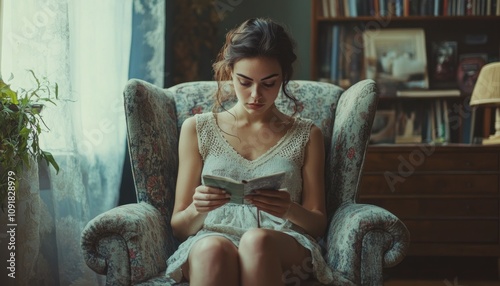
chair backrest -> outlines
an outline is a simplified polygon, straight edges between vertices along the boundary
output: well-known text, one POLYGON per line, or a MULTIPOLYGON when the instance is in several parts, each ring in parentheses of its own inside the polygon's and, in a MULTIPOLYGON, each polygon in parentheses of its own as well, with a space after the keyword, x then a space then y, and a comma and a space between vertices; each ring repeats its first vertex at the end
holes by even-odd
MULTIPOLYGON (((205 81, 182 83, 164 90, 142 80, 131 79, 127 85, 124 92, 129 148, 138 201, 150 203, 160 210, 169 222, 173 206, 178 159, 177 149, 179 129, 185 119, 198 113, 211 111, 217 84, 213 81, 205 81)), ((370 132, 377 101, 375 83, 369 79, 358 83, 345 92, 338 86, 328 83, 302 80, 290 82, 288 91, 300 101, 297 108, 290 99, 282 95, 278 96, 277 107, 288 115, 297 111, 296 116, 312 119, 322 129, 325 140, 327 168, 326 180, 327 192, 327 207, 330 213, 342 203, 354 200, 370 132)))
MULTIPOLYGON (((322 129, 324 136, 328 142, 331 137, 332 125, 336 107, 339 98, 343 91, 340 87, 332 84, 321 82, 300 80, 290 82, 287 91, 299 100, 298 107, 280 91, 276 104, 279 109, 283 112, 290 115, 296 112, 296 116, 312 119, 318 127, 322 129)), ((197 113, 207 112, 212 110, 212 105, 214 100, 213 95, 217 89, 217 85, 215 81, 200 81, 179 84, 166 90, 174 99, 176 106, 178 129, 186 119, 197 113)))

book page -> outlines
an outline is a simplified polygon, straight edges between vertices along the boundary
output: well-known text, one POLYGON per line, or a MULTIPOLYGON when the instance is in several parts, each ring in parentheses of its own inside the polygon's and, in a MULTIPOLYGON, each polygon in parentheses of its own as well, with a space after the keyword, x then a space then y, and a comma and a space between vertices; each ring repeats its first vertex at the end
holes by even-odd
POLYGON ((242 182, 238 182, 232 179, 224 177, 215 176, 207 175, 203 176, 204 185, 208 186, 222 189, 231 194, 230 203, 244 204, 244 185, 242 182))
POLYGON ((244 180, 239 182, 230 178, 210 175, 203 175, 203 181, 206 186, 214 187, 222 189, 231 194, 230 203, 245 204, 244 197, 246 195, 251 194, 253 190, 265 189, 268 190, 276 190, 281 189, 285 179, 286 173, 284 172, 277 173, 261 177, 254 178, 249 180, 244 180))
POLYGON ((245 191, 245 195, 247 194, 251 194, 253 190, 265 189, 270 190, 277 190, 281 189, 283 184, 284 184, 286 172, 281 172, 262 177, 255 178, 251 180, 247 181, 244 187, 245 191))

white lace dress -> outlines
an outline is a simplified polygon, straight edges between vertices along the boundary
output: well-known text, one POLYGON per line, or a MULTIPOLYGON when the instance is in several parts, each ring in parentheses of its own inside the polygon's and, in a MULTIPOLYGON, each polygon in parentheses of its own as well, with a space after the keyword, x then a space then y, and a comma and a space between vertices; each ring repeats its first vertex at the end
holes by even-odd
MULTIPOLYGON (((227 142, 217 124, 213 112, 196 115, 196 127, 198 136, 199 150, 204 162, 202 175, 208 174, 228 177, 238 180, 245 180, 282 171, 286 172, 284 187, 289 191, 293 202, 301 203, 302 180, 301 173, 304 157, 304 148, 309 138, 312 121, 307 119, 296 118, 294 124, 278 142, 264 154, 253 160, 245 159, 227 142)), ((167 261, 167 268, 166 275, 178 282, 182 279, 180 268, 187 260, 191 247, 201 238, 212 235, 218 235, 226 237, 237 246, 242 235, 247 229, 258 227, 256 208, 251 205, 243 205, 230 203, 210 212, 206 217, 203 228, 195 235, 189 237, 167 261)), ((321 250, 316 240, 304 233, 290 221, 279 218, 264 212, 260 212, 260 227, 281 231, 293 237, 302 245, 311 251, 313 272, 317 280, 326 284, 332 282, 332 273, 323 258, 321 250)))

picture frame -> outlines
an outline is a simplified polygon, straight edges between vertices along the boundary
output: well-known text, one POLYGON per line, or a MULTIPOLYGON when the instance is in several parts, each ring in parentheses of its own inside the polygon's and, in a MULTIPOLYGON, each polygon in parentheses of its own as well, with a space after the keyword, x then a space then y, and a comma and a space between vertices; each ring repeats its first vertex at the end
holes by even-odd
POLYGON ((378 109, 375 114, 370 137, 370 144, 393 144, 395 141, 396 119, 396 111, 393 109, 384 110, 386 109, 378 109))
POLYGON ((377 82, 381 95, 390 96, 395 96, 397 90, 420 89, 429 89, 429 78, 427 70, 427 59, 425 37, 425 33, 423 29, 417 28, 413 29, 398 29, 368 30, 363 33, 363 39, 365 47, 364 60, 364 71, 366 78, 373 79, 377 82))
POLYGON ((457 88, 457 82, 456 77, 458 66, 458 43, 455 41, 438 41, 432 42, 431 49, 430 66, 429 70, 430 76, 430 84, 433 89, 442 89, 457 88))
POLYGON ((469 53, 467 54, 461 54, 459 57, 458 69, 457 71, 456 78, 459 88, 463 93, 470 94, 472 93, 480 71, 484 65, 488 63, 488 55, 485 53, 469 53))
POLYGON ((422 135, 423 117, 423 112, 422 105, 418 104, 414 102, 406 102, 398 104, 396 112, 395 135, 395 144, 414 143, 422 143, 423 133, 422 135))

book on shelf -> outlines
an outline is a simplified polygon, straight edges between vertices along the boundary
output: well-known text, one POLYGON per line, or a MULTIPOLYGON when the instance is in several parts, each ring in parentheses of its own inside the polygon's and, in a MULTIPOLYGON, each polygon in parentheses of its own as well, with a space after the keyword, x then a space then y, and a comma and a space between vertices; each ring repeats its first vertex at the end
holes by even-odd
POLYGON ((399 97, 413 97, 417 98, 422 97, 459 97, 461 94, 460 90, 456 89, 440 90, 427 90, 424 89, 420 90, 397 90, 396 92, 396 96, 399 97))
POLYGON ((360 81, 362 77, 363 54, 362 45, 356 37, 357 30, 351 28, 344 25, 329 25, 321 28, 318 38, 319 43, 318 52, 318 63, 321 63, 318 67, 319 80, 329 82, 344 86, 342 83, 354 83, 360 81))
POLYGON ((332 35, 331 64, 330 73, 331 71, 330 77, 334 82, 338 82, 339 78, 339 74, 340 68, 339 70, 340 48, 340 42, 341 44, 340 31, 341 27, 338 25, 334 25, 332 28, 332 35))
POLYGON ((244 197, 250 194, 255 190, 277 190, 281 189, 285 180, 286 174, 285 172, 279 172, 268 175, 254 178, 247 180, 238 181, 230 178, 212 175, 203 175, 203 181, 204 185, 222 189, 231 194, 230 203, 242 204, 246 204, 244 197))
POLYGON ((457 117, 453 112, 454 103, 445 98, 437 99, 429 102, 425 110, 426 116, 426 121, 423 128, 425 130, 423 133, 425 142, 429 142, 441 144, 444 143, 467 143, 465 142, 461 142, 460 134, 462 131, 460 130, 462 122, 459 122, 462 118, 457 117))
MULTIPOLYGON (((456 113, 456 100, 445 98, 441 98, 423 102, 419 100, 398 102, 395 108, 396 115, 394 143, 398 144, 409 143, 434 143, 438 144, 449 143, 470 143, 470 139, 464 140, 462 133, 469 133, 470 124, 465 125, 461 120, 467 120, 469 116, 465 116, 463 112, 456 113)), ((383 138, 388 142, 387 138, 383 138)), ((372 140, 374 144, 376 140, 372 140)))
POLYGON ((320 9, 320 16, 327 17, 349 17, 372 16, 392 17, 425 16, 500 16, 500 0, 319 0, 320 9))

